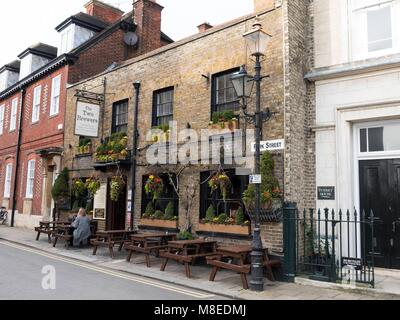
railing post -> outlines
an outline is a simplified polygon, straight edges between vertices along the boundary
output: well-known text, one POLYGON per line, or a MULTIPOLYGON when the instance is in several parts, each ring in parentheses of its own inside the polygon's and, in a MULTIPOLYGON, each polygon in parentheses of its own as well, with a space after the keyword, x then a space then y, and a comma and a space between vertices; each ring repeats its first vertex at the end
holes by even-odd
POLYGON ((289 282, 293 282, 296 274, 296 216, 297 204, 290 202, 285 202, 283 206, 283 229, 284 251, 284 281, 289 282))

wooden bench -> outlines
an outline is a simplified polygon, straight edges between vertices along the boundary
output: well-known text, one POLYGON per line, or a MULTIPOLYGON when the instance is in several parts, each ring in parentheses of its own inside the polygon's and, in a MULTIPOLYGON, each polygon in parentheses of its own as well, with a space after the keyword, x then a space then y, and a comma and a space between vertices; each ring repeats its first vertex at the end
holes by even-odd
POLYGON ((93 246, 93 255, 97 255, 97 250, 99 246, 108 247, 111 258, 115 257, 114 251, 113 249, 115 245, 119 245, 118 251, 121 251, 124 244, 126 244, 129 235, 136 233, 136 231, 124 230, 114 230, 110 231, 101 231, 97 232, 95 239, 91 239, 90 242, 93 246))
POLYGON ((51 243, 51 237, 53 233, 54 229, 52 227, 48 228, 44 227, 35 227, 35 230, 37 233, 36 241, 39 241, 40 235, 41 233, 46 234, 47 234, 48 238, 48 242, 51 243))
POLYGON ((72 241, 73 235, 68 234, 70 227, 71 226, 65 225, 61 226, 57 226, 53 232, 53 239, 54 237, 53 243, 53 247, 55 247, 57 243, 59 238, 63 240, 64 240, 64 246, 68 249, 70 245, 71 239, 72 241))
POLYGON ((159 254, 161 249, 165 249, 168 245, 158 245, 150 246, 146 248, 135 245, 130 244, 125 246, 125 248, 128 252, 128 254, 126 260, 129 263, 134 252, 142 253, 145 255, 146 263, 147 267, 151 267, 150 260, 150 253, 155 252, 157 257, 159 254))

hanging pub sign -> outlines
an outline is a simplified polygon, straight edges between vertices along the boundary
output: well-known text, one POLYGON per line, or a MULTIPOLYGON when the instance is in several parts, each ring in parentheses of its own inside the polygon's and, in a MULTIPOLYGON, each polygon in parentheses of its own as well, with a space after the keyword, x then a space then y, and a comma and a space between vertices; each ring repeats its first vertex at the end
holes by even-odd
POLYGON ((318 198, 318 200, 335 200, 335 187, 333 186, 321 186, 317 188, 318 198))
POLYGON ((77 101, 76 113, 75 124, 75 135, 95 138, 99 136, 100 108, 99 104, 95 104, 81 101, 77 101))

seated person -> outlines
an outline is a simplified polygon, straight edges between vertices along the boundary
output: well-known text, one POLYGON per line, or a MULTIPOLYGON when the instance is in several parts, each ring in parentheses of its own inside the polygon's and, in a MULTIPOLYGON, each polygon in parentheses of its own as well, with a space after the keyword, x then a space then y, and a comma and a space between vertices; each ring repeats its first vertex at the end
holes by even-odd
POLYGON ((73 246, 80 246, 83 242, 83 244, 87 244, 91 235, 90 223, 90 219, 88 218, 86 214, 86 210, 84 208, 80 208, 77 216, 73 223, 71 225, 73 229, 74 227, 73 236, 73 246))

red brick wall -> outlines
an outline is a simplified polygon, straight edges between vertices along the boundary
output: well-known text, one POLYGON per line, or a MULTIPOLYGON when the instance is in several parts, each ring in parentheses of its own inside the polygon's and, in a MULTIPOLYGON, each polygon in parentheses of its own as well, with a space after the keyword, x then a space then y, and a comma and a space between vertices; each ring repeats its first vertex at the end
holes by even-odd
MULTIPOLYGON (((28 86, 25 90, 25 98, 23 118, 20 156, 17 187, 17 209, 20 214, 23 210, 23 204, 26 193, 27 165, 29 160, 35 159, 35 177, 32 210, 32 214, 37 215, 42 214, 41 201, 42 203, 42 186, 43 170, 42 159, 36 153, 37 150, 53 147, 63 147, 65 107, 66 97, 66 87, 68 72, 68 66, 65 66, 28 86), (59 113, 54 116, 50 116, 50 110, 52 86, 52 79, 61 74, 61 85, 59 105, 59 113), (33 91, 38 85, 42 85, 41 98, 41 106, 39 122, 32 124, 33 91), (58 125, 62 125, 61 129, 58 125)), ((4 193, 5 167, 9 161, 13 162, 13 174, 12 183, 14 180, 15 170, 16 166, 15 161, 18 127, 17 122, 17 130, 13 132, 9 132, 9 122, 11 106, 11 101, 18 96, 21 103, 21 94, 18 93, 0 102, 1 106, 4 102, 6 106, 6 127, 3 135, 0 136, 0 203, 2 202, 4 193), (12 160, 8 157, 13 157, 12 160)), ((19 115, 22 106, 19 102, 19 115)), ((12 194, 13 189, 11 189, 11 198, 12 194)))
POLYGON ((94 1, 90 3, 86 6, 87 14, 88 14, 100 19, 111 24, 115 22, 121 18, 123 14, 119 11, 109 7, 97 2, 98 1, 94 1))

